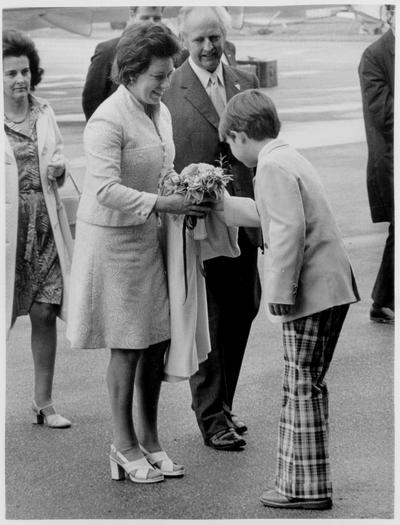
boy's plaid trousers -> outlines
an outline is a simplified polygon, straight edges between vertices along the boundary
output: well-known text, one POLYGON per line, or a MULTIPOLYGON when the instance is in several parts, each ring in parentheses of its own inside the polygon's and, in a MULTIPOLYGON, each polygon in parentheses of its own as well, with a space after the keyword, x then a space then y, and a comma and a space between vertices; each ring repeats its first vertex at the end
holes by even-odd
POLYGON ((289 322, 283 323, 283 339, 285 364, 283 382, 283 400, 279 425, 277 469, 275 487, 277 491, 288 497, 318 499, 332 496, 332 488, 330 473, 328 447, 328 390, 324 379, 331 361, 349 305, 347 304, 333 307, 318 313, 289 322))

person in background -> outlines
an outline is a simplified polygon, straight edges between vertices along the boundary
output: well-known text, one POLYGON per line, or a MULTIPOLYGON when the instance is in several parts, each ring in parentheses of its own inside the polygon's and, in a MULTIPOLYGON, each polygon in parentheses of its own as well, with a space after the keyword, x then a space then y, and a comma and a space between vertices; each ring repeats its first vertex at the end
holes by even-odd
POLYGON ((332 505, 332 487, 329 462, 328 437, 328 392, 325 378, 350 304, 358 301, 359 297, 351 266, 322 184, 313 166, 301 155, 284 141, 279 139, 280 121, 273 101, 259 90, 249 90, 232 97, 221 118, 219 129, 221 140, 227 140, 234 156, 250 167, 257 166, 255 180, 255 200, 226 196, 223 207, 228 225, 260 225, 267 244, 262 282, 264 299, 271 322, 282 322, 284 355, 283 396, 279 428, 275 489, 267 490, 260 498, 263 504, 270 507, 301 509, 329 509, 332 505))
MULTIPOLYGON (((100 43, 97 45, 89 67, 82 95, 82 107, 87 121, 99 105, 115 91, 118 87, 111 78, 112 66, 116 52, 116 48, 120 38, 118 37, 100 43)), ((129 12, 128 25, 139 22, 149 22, 158 23, 162 22, 162 17, 163 7, 138 6, 134 7, 129 7, 129 12)))
POLYGON ((394 80, 395 58, 395 5, 388 5, 387 10, 390 29, 364 51, 359 66, 359 75, 362 95, 364 118, 368 148, 367 185, 372 222, 389 222, 388 234, 380 266, 372 292, 373 303, 370 310, 370 319, 377 322, 393 324, 395 319, 394 306, 394 246, 395 242, 394 205, 393 138, 394 116, 394 80))
MULTIPOLYGON (((212 349, 207 360, 201 363, 197 372, 191 377, 192 407, 206 445, 218 450, 241 450, 247 444, 242 435, 248 428, 233 412, 233 401, 243 358, 252 322, 258 311, 260 299, 260 285, 257 267, 257 251, 262 242, 260 230, 256 228, 240 228, 238 240, 241 254, 238 258, 218 257, 205 261, 207 298, 211 344, 212 349)), ((170 88, 165 94, 163 99, 171 114, 176 155, 174 165, 178 172, 191 163, 202 162, 217 165, 221 162, 235 178, 227 187, 233 195, 253 196, 253 170, 246 167, 231 155, 228 147, 219 141, 218 132, 219 116, 228 100, 241 90, 259 86, 256 76, 227 65, 221 62, 226 37, 225 10, 220 7, 187 7, 181 8, 179 16, 179 31, 191 56, 173 73, 170 88)))
POLYGON ((32 405, 36 422, 52 428, 70 428, 71 422, 56 412, 52 399, 52 393, 57 341, 56 316, 65 319, 67 300, 67 281, 72 255, 72 239, 65 210, 58 195, 57 188, 64 183, 67 173, 67 167, 63 152, 62 140, 53 111, 47 101, 35 97, 32 93, 41 80, 43 72, 34 42, 24 33, 14 30, 4 30, 3 35, 3 77, 6 201, 6 314, 7 328, 11 328, 18 316, 29 315, 32 327, 31 344, 34 366, 34 399, 32 405))
POLYGON ((164 372, 164 360, 170 337, 170 323, 167 281, 162 252, 159 213, 188 214, 203 218, 207 207, 190 204, 182 195, 158 196, 158 186, 161 178, 173 169, 174 148, 170 113, 160 100, 169 86, 173 68, 173 58, 180 50, 179 42, 163 24, 142 23, 131 25, 124 31, 117 45, 114 73, 119 88, 98 107, 85 128, 84 143, 87 160, 87 169, 77 217, 76 236, 71 274, 71 297, 67 335, 73 348, 111 348, 107 377, 114 433, 110 454, 111 475, 113 479, 123 479, 125 475, 135 483, 152 483, 164 481, 164 477, 178 477, 184 475, 184 467, 173 462, 163 449, 159 439, 157 420, 159 395, 164 372), (133 422, 132 408, 134 391, 137 402, 137 424, 133 422))

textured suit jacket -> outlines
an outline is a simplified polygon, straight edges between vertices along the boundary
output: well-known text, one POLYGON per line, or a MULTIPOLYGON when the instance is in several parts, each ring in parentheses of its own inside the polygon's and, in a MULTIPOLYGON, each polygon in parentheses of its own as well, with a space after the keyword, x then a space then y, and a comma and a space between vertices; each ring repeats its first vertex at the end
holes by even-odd
POLYGON ((148 118, 141 103, 130 93, 126 87, 121 85, 93 114, 84 131, 84 141, 87 164, 83 190, 77 214, 78 219, 93 224, 108 226, 138 226, 149 220, 156 220, 153 214, 149 218, 157 198, 159 177, 165 176, 167 172, 173 169, 174 150, 169 110, 161 103, 159 108, 154 107, 158 133, 152 120, 148 118))
MULTIPOLYGON (((227 144, 220 142, 218 133, 219 117, 207 93, 189 64, 187 60, 172 74, 171 85, 164 97, 164 101, 171 113, 174 140, 176 152, 174 167, 179 172, 188 164, 201 162, 218 165, 220 159, 224 159, 224 165, 235 178, 229 183, 228 190, 231 195, 249 197, 254 197, 253 188, 253 170, 248 168, 233 157, 227 144)), ((224 77, 227 101, 239 92, 248 89, 258 87, 258 80, 256 76, 233 67, 223 64, 224 77)), ((245 230, 248 238, 253 245, 260 246, 262 243, 260 230, 256 228, 246 228, 245 230)))
MULTIPOLYGON (((99 43, 96 47, 88 71, 82 94, 82 106, 87 121, 99 105, 115 91, 117 87, 111 79, 111 75, 112 65, 115 57, 117 45, 119 41, 120 37, 99 43)), ((235 54, 236 50, 234 44, 226 40, 224 52, 227 59, 230 65, 236 65, 236 60, 235 54)), ((179 67, 184 62, 188 56, 188 51, 184 48, 181 54, 175 61, 175 67, 179 67)))

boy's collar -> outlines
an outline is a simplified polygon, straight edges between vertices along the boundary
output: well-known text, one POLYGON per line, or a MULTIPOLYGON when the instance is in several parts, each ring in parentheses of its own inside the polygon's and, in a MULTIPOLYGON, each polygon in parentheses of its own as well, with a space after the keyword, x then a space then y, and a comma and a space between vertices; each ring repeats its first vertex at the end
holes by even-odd
POLYGON ((258 157, 269 153, 276 148, 288 146, 288 144, 285 140, 278 138, 274 139, 273 139, 263 146, 263 147, 260 151, 258 157))

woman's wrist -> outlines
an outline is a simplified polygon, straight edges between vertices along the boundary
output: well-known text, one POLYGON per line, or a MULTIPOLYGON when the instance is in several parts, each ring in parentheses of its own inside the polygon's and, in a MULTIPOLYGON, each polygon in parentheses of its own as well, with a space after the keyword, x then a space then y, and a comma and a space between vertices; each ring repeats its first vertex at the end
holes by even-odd
POLYGON ((164 212, 165 210, 165 201, 166 197, 162 196, 158 196, 156 200, 153 208, 153 212, 164 212))

